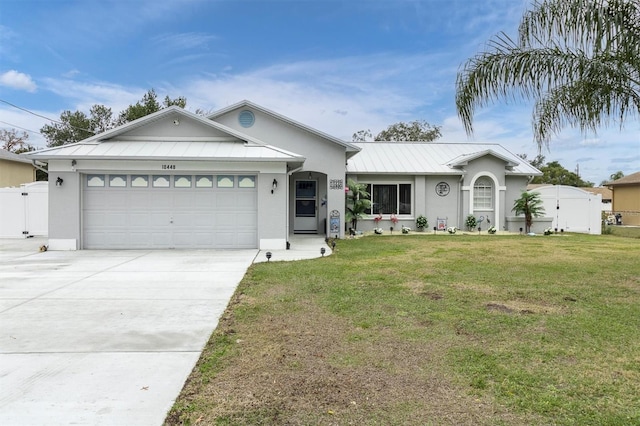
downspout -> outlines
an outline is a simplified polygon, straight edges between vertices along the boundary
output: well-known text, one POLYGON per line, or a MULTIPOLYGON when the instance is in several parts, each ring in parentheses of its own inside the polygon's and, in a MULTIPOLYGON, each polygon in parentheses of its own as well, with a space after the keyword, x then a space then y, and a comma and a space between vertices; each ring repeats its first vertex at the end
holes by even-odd
POLYGON ((38 164, 38 161, 34 159, 33 161, 32 159, 32 165, 37 169, 43 172, 48 175, 48 170, 43 168, 42 165, 44 165, 47 163, 42 163, 38 164))

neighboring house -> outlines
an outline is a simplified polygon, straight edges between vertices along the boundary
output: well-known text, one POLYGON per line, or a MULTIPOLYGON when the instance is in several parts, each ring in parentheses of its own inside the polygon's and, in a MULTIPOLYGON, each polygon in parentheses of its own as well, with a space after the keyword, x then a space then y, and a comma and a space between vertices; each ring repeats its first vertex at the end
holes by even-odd
POLYGON ((573 186, 544 184, 534 184, 528 186, 528 190, 538 192, 543 203, 545 215, 553 219, 550 226, 553 230, 601 235, 602 227, 602 195, 586 190, 594 188, 578 188, 573 186))
POLYGON ((30 160, 22 156, 0 148, 0 188, 7 187, 16 187, 22 184, 34 182, 36 178, 36 170, 30 160))
POLYGON ((640 172, 637 172, 608 183, 607 185, 613 192, 612 212, 616 215, 621 215, 622 224, 627 225, 633 225, 640 226, 640 172))
MULTIPOLYGON (((392 208, 402 223, 415 229, 415 218, 421 214, 428 215, 430 225, 435 226, 439 219, 448 226, 462 227, 467 214, 486 217, 499 229, 507 227, 513 203, 532 176, 541 175, 539 171, 497 144, 348 143, 248 101, 244 101, 203 117, 173 106, 80 142, 31 153, 29 157, 49 164, 49 249, 196 248, 240 248, 285 249, 291 234, 302 233, 343 237, 345 232, 345 203, 346 175, 371 184, 374 204, 388 218, 392 208)), ((373 216, 362 223, 373 228, 373 216)))

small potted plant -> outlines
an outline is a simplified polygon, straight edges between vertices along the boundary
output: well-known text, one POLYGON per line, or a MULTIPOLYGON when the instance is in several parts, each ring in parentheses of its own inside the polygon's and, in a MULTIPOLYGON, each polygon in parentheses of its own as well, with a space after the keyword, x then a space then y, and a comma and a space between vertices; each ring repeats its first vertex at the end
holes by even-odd
POLYGON ((427 218, 423 215, 421 215, 417 217, 416 221, 416 225, 419 230, 422 231, 426 228, 428 227, 428 222, 427 218))
POLYGON ((394 226, 398 223, 398 219, 396 215, 392 213, 390 216, 390 221, 392 222, 392 226, 390 228, 391 233, 393 232, 394 226))
POLYGON ((455 234, 457 232, 457 228, 455 227, 448 227, 447 230, 448 233, 451 234, 455 234))
POLYGON ((403 234, 407 234, 409 233, 411 229, 410 228, 406 226, 402 226, 401 230, 403 234))
POLYGON ((383 233, 383 229, 378 227, 374 228, 374 233, 379 235, 383 233))
POLYGON ((465 225, 469 231, 473 231, 478 225, 477 220, 473 215, 469 214, 466 219, 465 225))
POLYGON ((496 232, 496 228, 494 226, 490 226, 492 227, 488 228, 487 232, 490 234, 495 234, 496 232))
POLYGON ((553 234, 553 232, 552 228, 546 228, 544 231, 544 235, 549 235, 553 234))

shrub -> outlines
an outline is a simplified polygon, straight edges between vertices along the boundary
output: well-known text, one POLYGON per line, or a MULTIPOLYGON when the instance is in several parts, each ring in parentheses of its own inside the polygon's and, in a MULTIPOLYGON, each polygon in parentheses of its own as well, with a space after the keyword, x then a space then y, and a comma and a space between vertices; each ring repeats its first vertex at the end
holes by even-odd
POLYGON ((416 224, 417 228, 422 229, 428 227, 428 222, 427 218, 423 215, 419 215, 416 220, 416 224))
POLYGON ((477 225, 477 221, 475 217, 471 214, 467 216, 465 224, 468 230, 471 231, 475 229, 477 225))

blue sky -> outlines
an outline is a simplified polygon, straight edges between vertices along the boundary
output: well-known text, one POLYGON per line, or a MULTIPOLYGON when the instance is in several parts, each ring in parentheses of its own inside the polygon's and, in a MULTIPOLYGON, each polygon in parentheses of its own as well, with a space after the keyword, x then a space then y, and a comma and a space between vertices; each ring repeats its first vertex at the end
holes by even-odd
MULTIPOLYGON (((456 114, 454 101, 456 72, 465 61, 483 49, 486 41, 501 30, 514 35, 522 12, 530 5, 530 0, 101 0, 3 0, 0 6, 0 99, 48 118, 57 119, 63 110, 88 110, 94 104, 104 104, 117 113, 141 98, 148 89, 155 89, 160 98, 186 96, 188 109, 211 111, 247 99, 344 140, 360 129, 370 129, 374 134, 395 122, 422 119, 442 127, 442 142, 498 142, 514 153, 538 154, 531 132, 531 102, 500 102, 479 111, 474 122, 474 138, 468 139, 456 114)), ((640 170, 640 123, 637 116, 621 129, 615 124, 587 137, 570 128, 551 140, 550 151, 542 151, 548 161, 556 160, 572 171, 579 163, 580 176, 597 184, 619 169, 627 175, 640 170)), ((37 132, 47 121, 0 101, 0 128, 23 128, 37 132)), ((42 148, 46 143, 38 133, 30 133, 30 142, 42 148)))

